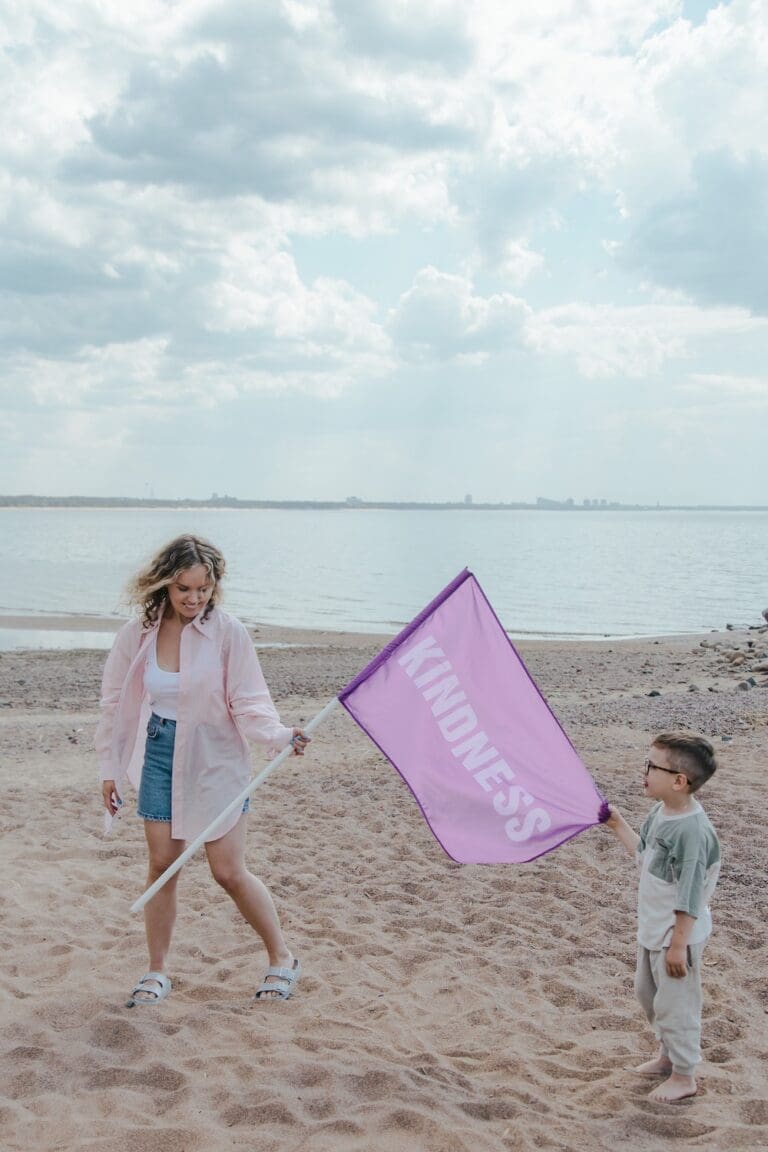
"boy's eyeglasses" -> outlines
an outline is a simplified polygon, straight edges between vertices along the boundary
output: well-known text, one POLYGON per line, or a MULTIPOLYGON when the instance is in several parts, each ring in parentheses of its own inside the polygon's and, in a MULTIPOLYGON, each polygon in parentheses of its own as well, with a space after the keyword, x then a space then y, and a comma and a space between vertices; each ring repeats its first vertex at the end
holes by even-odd
POLYGON ((653 769, 674 775, 686 775, 677 770, 664 767, 654 763, 648 758, 644 762, 644 775, 648 776, 650 770, 653 769))

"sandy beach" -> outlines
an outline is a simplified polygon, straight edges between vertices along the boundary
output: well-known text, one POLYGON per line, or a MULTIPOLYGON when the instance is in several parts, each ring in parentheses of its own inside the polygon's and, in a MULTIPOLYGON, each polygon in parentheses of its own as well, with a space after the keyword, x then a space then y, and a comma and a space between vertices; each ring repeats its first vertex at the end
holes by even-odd
MULTIPOLYGON (((142 920, 128 911, 144 886, 143 833, 131 804, 114 835, 105 840, 93 742, 102 651, 0 653, 0 743, 3 948, 0 1125, 3 1152, 348 1152, 478 1152, 554 1150, 763 1149, 768 1145, 768 984, 765 785, 768 712, 768 631, 753 631, 633 642, 519 644, 521 653, 601 789, 638 827, 648 807, 641 790, 643 758, 653 733, 681 725, 701 731, 715 742, 721 768, 701 797, 721 836, 725 864, 713 907, 715 930, 706 952, 704 1051, 699 1096, 676 1107, 648 1101, 649 1086, 626 1069, 653 1051, 652 1038, 633 996, 635 875, 632 864, 606 829, 595 828, 535 863, 516 867, 458 866, 442 854, 401 779, 340 708, 301 760, 291 760, 256 793, 248 823, 251 868, 269 884, 305 975, 287 1003, 253 1003, 266 961, 260 946, 198 856, 184 871, 172 962, 173 994, 156 1008, 125 1008, 127 993, 146 967, 142 920)), ((386 638, 263 628, 252 631, 257 642, 295 644, 259 653, 283 721, 305 722, 379 650, 386 638)))

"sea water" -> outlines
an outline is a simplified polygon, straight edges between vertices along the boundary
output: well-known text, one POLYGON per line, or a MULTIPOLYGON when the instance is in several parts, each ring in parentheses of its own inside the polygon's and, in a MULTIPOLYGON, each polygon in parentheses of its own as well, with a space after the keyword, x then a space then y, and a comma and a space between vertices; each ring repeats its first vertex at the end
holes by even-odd
POLYGON ((760 611, 768 605, 768 513, 735 511, 588 511, 300 509, 7 509, 0 509, 0 615, 37 615, 44 631, 46 615, 120 616, 126 611, 122 592, 130 575, 171 537, 188 531, 206 536, 224 552, 228 566, 224 605, 247 622, 392 634, 406 623, 466 565, 477 575, 504 625, 513 635, 589 638, 643 636, 691 632, 760 622, 760 611))

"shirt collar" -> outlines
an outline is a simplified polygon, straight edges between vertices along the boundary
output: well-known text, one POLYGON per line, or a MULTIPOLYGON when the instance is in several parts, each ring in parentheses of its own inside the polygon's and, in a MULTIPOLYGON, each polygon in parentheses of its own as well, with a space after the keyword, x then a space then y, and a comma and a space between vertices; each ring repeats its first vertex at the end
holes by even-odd
POLYGON ((203 613, 205 609, 191 622, 191 626, 194 627, 205 636, 211 637, 214 624, 213 618, 215 611, 215 607, 213 607, 206 618, 203 618, 203 613))
MULTIPOLYGON (((214 624, 213 618, 215 611, 215 605, 209 613, 207 618, 202 618, 205 609, 202 609, 200 614, 190 622, 190 626, 195 627, 203 636, 211 637, 214 624)), ((148 633, 154 632, 158 630, 166 607, 166 601, 160 605, 157 616, 148 633)))

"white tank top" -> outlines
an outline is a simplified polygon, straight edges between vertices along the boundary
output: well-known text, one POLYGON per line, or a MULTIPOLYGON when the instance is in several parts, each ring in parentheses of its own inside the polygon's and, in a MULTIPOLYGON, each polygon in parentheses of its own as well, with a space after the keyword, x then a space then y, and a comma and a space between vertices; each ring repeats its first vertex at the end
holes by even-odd
POLYGON ((154 714, 162 718, 173 720, 177 719, 180 672, 167 672, 158 666, 156 650, 156 637, 154 638, 145 667, 144 676, 144 687, 149 697, 151 707, 154 714))

